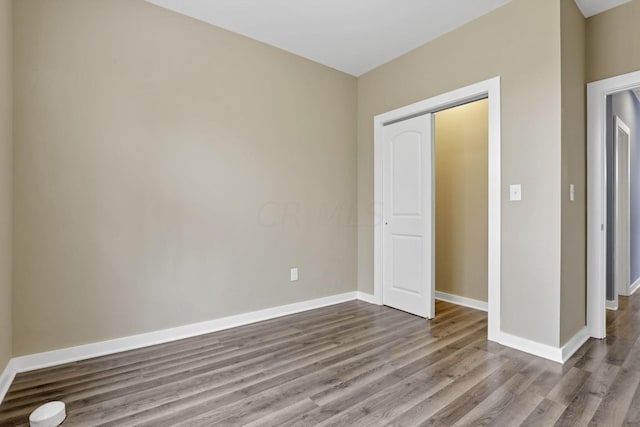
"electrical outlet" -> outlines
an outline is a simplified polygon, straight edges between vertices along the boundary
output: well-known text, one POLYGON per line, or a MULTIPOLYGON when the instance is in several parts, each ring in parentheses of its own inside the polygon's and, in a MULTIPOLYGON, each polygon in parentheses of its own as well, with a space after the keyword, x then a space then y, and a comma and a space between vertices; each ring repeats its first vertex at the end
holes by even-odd
POLYGON ((574 201, 575 199, 575 188, 574 184, 570 184, 570 201, 574 201))
POLYGON ((295 268, 291 268, 290 273, 290 280, 293 281, 298 281, 299 276, 298 275, 298 269, 297 267, 295 268))
POLYGON ((518 201, 522 200, 522 194, 521 185, 519 184, 513 184, 515 185, 510 185, 510 191, 509 195, 510 197, 510 201, 518 201))

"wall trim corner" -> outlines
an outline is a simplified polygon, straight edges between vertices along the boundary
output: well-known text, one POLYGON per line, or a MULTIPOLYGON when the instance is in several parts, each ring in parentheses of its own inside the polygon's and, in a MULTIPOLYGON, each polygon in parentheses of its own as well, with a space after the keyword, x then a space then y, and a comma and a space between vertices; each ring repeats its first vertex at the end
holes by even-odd
POLYGON ((14 360, 11 358, 0 376, 0 404, 3 401, 14 379, 17 372, 14 366, 14 360))
POLYGON ((587 326, 584 326, 581 330, 576 333, 561 349, 562 355, 562 363, 564 363, 585 343, 590 337, 587 326))

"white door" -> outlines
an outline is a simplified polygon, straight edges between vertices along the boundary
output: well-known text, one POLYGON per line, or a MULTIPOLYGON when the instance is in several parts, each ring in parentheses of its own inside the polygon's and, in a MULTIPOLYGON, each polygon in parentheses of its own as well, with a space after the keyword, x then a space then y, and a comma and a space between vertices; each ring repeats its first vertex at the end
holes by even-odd
POLYGON ((616 116, 614 141, 615 155, 615 188, 614 215, 615 219, 614 226, 614 298, 617 306, 618 294, 629 296, 630 278, 630 154, 630 129, 620 118, 616 116))
POLYGON ((434 185, 432 114, 427 114, 385 126, 384 132, 383 185, 383 242, 382 246, 383 270, 382 274, 383 304, 426 318, 433 318, 435 314, 434 287, 434 185))

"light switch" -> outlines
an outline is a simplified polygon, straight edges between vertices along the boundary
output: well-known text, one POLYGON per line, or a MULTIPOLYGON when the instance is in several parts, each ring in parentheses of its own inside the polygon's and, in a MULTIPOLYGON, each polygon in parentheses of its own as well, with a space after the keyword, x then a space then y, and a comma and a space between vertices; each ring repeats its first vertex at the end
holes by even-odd
POLYGON ((298 268, 291 268, 290 275, 290 280, 293 281, 298 281, 298 268))
POLYGON ((570 184, 570 201, 574 201, 575 199, 575 188, 574 184, 570 184))
POLYGON ((522 196, 521 193, 521 186, 520 184, 516 184, 514 185, 510 185, 510 201, 521 201, 522 196))

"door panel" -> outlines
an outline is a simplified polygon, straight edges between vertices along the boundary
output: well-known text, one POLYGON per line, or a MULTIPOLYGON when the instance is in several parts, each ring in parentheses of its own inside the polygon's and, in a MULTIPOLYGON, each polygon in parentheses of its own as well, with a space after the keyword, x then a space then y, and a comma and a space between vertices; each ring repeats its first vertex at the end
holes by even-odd
POLYGON ((433 318, 435 313, 434 292, 434 254, 433 167, 432 114, 428 114, 385 126, 384 132, 383 187, 384 204, 383 209, 384 226, 383 241, 383 304, 424 317, 433 318))
POLYGON ((422 134, 418 132, 408 131, 397 135, 392 142, 392 168, 391 173, 393 178, 392 199, 393 215, 418 216, 421 214, 422 197, 420 183, 422 174, 421 165, 421 152, 422 134))

